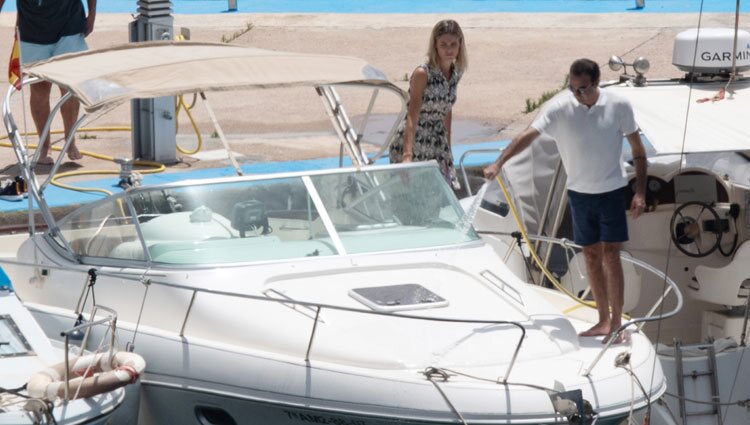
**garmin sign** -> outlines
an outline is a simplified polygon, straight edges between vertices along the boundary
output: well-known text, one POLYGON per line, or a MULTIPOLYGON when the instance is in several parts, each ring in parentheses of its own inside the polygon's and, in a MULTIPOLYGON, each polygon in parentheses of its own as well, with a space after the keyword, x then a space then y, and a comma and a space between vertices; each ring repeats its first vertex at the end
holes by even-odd
POLYGON ((725 74, 731 72, 733 59, 735 59, 737 71, 741 72, 750 69, 750 33, 740 30, 737 34, 737 50, 733 55, 734 39, 734 30, 727 28, 705 28, 700 30, 692 29, 681 32, 675 38, 672 63, 680 70, 691 73, 712 74, 725 74))
MULTIPOLYGON (((700 55, 702 61, 707 62, 728 62, 731 67, 732 52, 728 51, 721 52, 711 51, 703 51, 700 55)), ((735 56, 738 61, 748 60, 750 57, 750 51, 746 50, 736 52, 735 56)))

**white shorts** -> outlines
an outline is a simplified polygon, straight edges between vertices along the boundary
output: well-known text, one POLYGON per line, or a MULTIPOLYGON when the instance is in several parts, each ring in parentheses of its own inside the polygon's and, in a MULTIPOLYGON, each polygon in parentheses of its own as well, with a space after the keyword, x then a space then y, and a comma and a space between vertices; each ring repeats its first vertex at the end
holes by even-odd
POLYGON ((58 42, 51 44, 37 44, 20 41, 20 51, 22 64, 27 64, 44 60, 63 54, 84 51, 88 49, 83 33, 74 35, 62 37, 58 42))

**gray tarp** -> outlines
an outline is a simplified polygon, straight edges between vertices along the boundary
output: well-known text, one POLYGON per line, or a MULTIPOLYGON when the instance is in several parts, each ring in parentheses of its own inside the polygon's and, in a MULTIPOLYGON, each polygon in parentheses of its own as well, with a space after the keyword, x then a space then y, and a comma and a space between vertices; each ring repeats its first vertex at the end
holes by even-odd
POLYGON ((635 87, 624 85, 611 86, 604 89, 628 98, 634 108, 636 121, 658 154, 671 154, 709 152, 746 151, 750 149, 750 128, 747 124, 746 115, 750 108, 750 80, 740 80, 731 83, 722 100, 717 96, 728 83, 724 82, 689 84, 674 82, 649 82, 647 87, 635 87))

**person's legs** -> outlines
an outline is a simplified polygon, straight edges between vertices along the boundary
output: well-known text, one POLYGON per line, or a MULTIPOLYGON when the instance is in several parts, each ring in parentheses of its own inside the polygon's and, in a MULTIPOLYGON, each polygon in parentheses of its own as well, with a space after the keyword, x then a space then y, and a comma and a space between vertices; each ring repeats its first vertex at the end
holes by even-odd
POLYGON ((594 326, 587 330, 579 334, 582 336, 596 336, 609 334, 611 326, 609 300, 609 287, 603 264, 603 244, 600 242, 582 247, 586 264, 588 279, 596 304, 598 315, 598 321, 594 326))
MULTIPOLYGON (((606 280, 609 308, 611 309, 610 332, 616 331, 621 325, 622 310, 624 299, 624 279, 620 254, 620 243, 614 242, 602 242, 603 263, 606 274, 606 280)), ((621 335, 616 342, 621 342, 623 339, 621 335)))
MULTIPOLYGON (((24 65, 48 59, 54 56, 87 50, 87 45, 82 34, 62 37, 57 43, 46 45, 20 42, 21 58, 24 65)), ((30 107, 33 121, 39 135, 50 115, 50 101, 51 84, 47 82, 40 82, 30 85, 30 107)), ((61 111, 66 137, 78 117, 79 106, 77 101, 70 100, 62 106, 61 111)), ((49 155, 50 143, 49 134, 45 141, 40 140, 38 149, 41 149, 38 164, 52 164, 55 160, 49 155)), ((69 146, 68 155, 73 160, 81 159, 81 155, 74 142, 69 146)))
POLYGON ((594 336, 607 335, 621 325, 621 319, 624 289, 622 267, 620 260, 620 243, 627 240, 627 225, 625 217, 624 190, 618 189, 611 192, 600 194, 582 194, 568 190, 568 195, 572 214, 575 242, 582 246, 587 269, 589 283, 597 306, 598 322, 591 328, 581 333, 580 336, 594 336))
MULTIPOLYGON (((51 83, 44 81, 30 85, 30 108, 32 117, 39 136, 41 137, 41 133, 50 115, 50 109, 49 100, 51 88, 51 83)), ((38 158, 38 164, 51 164, 54 162, 49 153, 50 138, 48 134, 45 140, 40 140, 37 149, 42 149, 38 158)))
MULTIPOLYGON (((624 279, 620 254, 621 244, 628 240, 627 221, 625 213, 628 206, 625 201, 625 192, 622 188, 602 195, 602 202, 599 216, 601 237, 603 248, 603 261, 606 273, 609 304, 611 311, 611 333, 621 326, 622 309, 624 301, 624 279)), ((616 343, 623 342, 627 335, 624 333, 617 337, 616 343)))
MULTIPOLYGON (((62 117, 66 140, 69 135, 74 125, 78 118, 79 110, 79 103, 76 99, 72 98, 63 104, 60 110, 62 117)), ((73 135, 73 139, 67 151, 68 157, 72 160, 78 160, 82 158, 82 155, 76 145, 75 135, 73 135)), ((60 89, 61 96, 67 93, 62 89, 60 89)))
MULTIPOLYGON (((71 53, 86 51, 88 47, 83 34, 78 34, 62 37, 54 46, 52 54, 54 56, 71 53)), ((66 140, 69 135, 72 128, 78 118, 79 108, 79 101, 70 98, 61 108, 61 114, 63 122, 66 140)), ((68 149, 68 157, 72 160, 80 160, 82 157, 76 145, 75 136, 73 136, 73 140, 68 149)), ((61 89, 61 96, 66 92, 61 89)))

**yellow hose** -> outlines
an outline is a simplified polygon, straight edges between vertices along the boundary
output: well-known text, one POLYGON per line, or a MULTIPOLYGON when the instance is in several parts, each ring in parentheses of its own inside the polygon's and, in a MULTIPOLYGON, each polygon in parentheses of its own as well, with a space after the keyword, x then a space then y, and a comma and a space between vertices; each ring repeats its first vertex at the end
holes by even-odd
MULTIPOLYGON (((104 189, 94 188, 82 188, 76 187, 59 182, 58 179, 81 175, 119 175, 119 170, 78 170, 55 174, 50 183, 58 187, 75 191, 84 192, 97 192, 111 195, 113 193, 104 189)), ((142 174, 150 174, 162 172, 167 168, 164 165, 153 161, 137 160, 134 165, 141 166, 154 167, 151 169, 139 171, 142 174)), ((99 159, 114 162, 114 157, 84 150, 79 152, 83 155, 99 159)), ((130 127, 109 127, 111 128, 80 129, 79 131, 129 131, 130 127)), ((12 144, 7 142, 0 142, 0 146, 7 147, 12 147, 12 144)), ((52 146, 51 149, 57 151, 61 151, 61 147, 52 146)), ((63 133, 63 130, 52 131, 51 134, 63 133)), ((36 144, 30 144, 29 148, 37 148, 36 144)), ((0 137, 0 140, 9 138, 7 135, 0 137)), ((36 133, 29 133, 21 135, 36 135, 36 133)))
MULTIPOLYGON (((84 171, 71 171, 56 174, 51 180, 50 183, 58 187, 75 191, 84 192, 97 192, 111 195, 112 193, 104 189, 92 188, 82 188, 76 187, 59 182, 58 179, 82 175, 119 175, 119 170, 88 170, 84 171)), ((176 97, 175 110, 175 118, 176 131, 179 124, 178 120, 180 109, 185 111, 196 135, 198 142, 196 148, 192 150, 187 150, 176 144, 177 150, 183 154, 190 155, 197 153, 202 147, 202 137, 198 128, 197 124, 190 111, 193 107, 186 104, 182 95, 176 97)), ((136 160, 133 165, 142 166, 154 167, 154 169, 139 171, 142 174, 150 174, 162 172, 166 169, 165 165, 155 162, 150 161, 136 160)), ((83 127, 78 129, 76 133, 98 131, 96 132, 115 131, 131 131, 131 127, 125 126, 115 126, 111 127, 83 127)), ((115 162, 112 156, 100 154, 90 151, 80 150, 81 154, 90 157, 115 162)), ((0 147, 13 147, 11 143, 5 142, 0 142, 0 147)), ((35 132, 21 133, 20 136, 26 136, 37 135, 36 131, 35 132)), ((64 130, 52 130, 49 134, 63 134, 64 130)), ((8 139, 9 135, 2 135, 0 140, 8 139)), ((59 147, 51 146, 52 150, 61 151, 59 147)), ((32 148, 36 148, 38 145, 28 145, 32 148)))
POLYGON ((549 271, 538 256, 530 240, 520 219, 512 199, 504 183, 498 174, 496 178, 504 195, 523 238, 526 243, 530 253, 540 269, 553 285, 557 289, 581 305, 596 308, 596 303, 583 300, 578 297, 566 289, 549 271))
POLYGON ((182 95, 179 95, 175 100, 175 132, 179 127, 179 113, 180 109, 184 110, 190 122, 197 137, 197 146, 192 150, 185 149, 178 144, 176 146, 177 150, 182 153, 188 155, 192 155, 198 152, 202 147, 202 137, 195 121, 190 111, 193 105, 187 106, 182 95))

